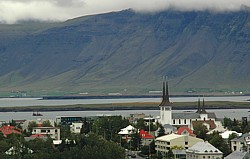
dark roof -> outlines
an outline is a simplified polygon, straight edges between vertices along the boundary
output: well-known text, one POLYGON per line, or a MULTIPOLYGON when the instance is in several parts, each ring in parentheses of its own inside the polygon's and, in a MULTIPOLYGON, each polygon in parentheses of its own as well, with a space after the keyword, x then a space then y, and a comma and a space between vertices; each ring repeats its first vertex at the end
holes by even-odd
POLYGON ((200 114, 199 113, 189 112, 184 112, 180 113, 172 113, 172 119, 193 119, 200 118, 200 114))
POLYGON ((246 156, 247 152, 233 151, 235 152, 233 152, 224 158, 225 159, 242 159, 246 156))
POLYGON ((235 141, 244 142, 245 141, 245 137, 246 137, 250 136, 250 134, 246 133, 246 134, 241 135, 243 136, 237 137, 235 138, 230 141, 235 141))

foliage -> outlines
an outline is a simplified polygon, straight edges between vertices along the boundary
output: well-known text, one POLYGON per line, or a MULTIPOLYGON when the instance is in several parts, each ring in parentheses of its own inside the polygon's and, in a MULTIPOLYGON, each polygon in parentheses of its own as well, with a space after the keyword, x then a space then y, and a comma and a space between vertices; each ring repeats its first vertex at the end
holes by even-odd
POLYGON ((48 120, 46 120, 42 122, 42 126, 45 127, 52 127, 51 122, 48 120))
POLYGON ((37 123, 34 121, 30 121, 28 124, 28 131, 31 132, 32 132, 33 127, 37 127, 37 123))
POLYGON ((226 156, 231 153, 229 145, 219 134, 218 132, 214 132, 213 134, 208 135, 207 140, 208 138, 208 142, 218 149, 223 152, 224 156, 226 156))
POLYGON ((196 126, 194 126, 193 130, 194 128, 194 135, 195 133, 197 137, 202 139, 206 139, 206 133, 208 132, 207 127, 201 124, 200 124, 196 126))
POLYGON ((161 124, 159 127, 158 136, 156 137, 159 137, 165 135, 165 130, 163 126, 161 124))

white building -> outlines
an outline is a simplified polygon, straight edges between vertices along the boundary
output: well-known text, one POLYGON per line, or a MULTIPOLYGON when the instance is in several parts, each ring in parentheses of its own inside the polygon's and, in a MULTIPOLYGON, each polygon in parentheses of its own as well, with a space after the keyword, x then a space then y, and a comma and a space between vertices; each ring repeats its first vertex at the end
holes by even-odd
POLYGON ((187 150, 186 151, 186 159, 223 159, 223 153, 212 145, 210 143, 206 142, 199 142, 195 144, 187 150))
POLYGON ((34 127, 32 131, 32 134, 38 134, 47 135, 51 137, 51 138, 56 140, 60 140, 60 129, 56 127, 34 127))
POLYGON ((163 94, 162 101, 159 106, 160 108, 160 115, 159 122, 163 125, 168 124, 179 127, 182 126, 187 126, 192 129, 193 129, 193 125, 196 124, 197 121, 202 124, 208 127, 208 130, 211 130, 215 128, 216 128, 217 121, 216 123, 216 117, 215 113, 212 113, 206 112, 205 107, 205 103, 203 98, 203 104, 201 107, 201 102, 199 99, 198 104, 198 109, 196 112, 192 112, 190 111, 177 113, 172 111, 172 104, 169 99, 168 84, 168 83, 165 79, 163 82, 163 94))
POLYGON ((73 133, 78 133, 78 135, 81 131, 81 130, 83 123, 72 123, 70 126, 70 131, 73 133))

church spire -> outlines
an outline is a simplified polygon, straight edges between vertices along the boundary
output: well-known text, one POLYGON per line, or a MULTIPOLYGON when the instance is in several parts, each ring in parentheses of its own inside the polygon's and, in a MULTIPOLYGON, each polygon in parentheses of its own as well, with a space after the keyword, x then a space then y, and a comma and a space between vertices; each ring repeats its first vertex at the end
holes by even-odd
POLYGON ((198 102, 198 108, 196 112, 197 113, 199 113, 200 115, 201 112, 200 99, 199 97, 198 102))
POLYGON ((205 109, 205 105, 204 96, 203 98, 203 102, 202 109, 201 113, 203 114, 207 114, 206 110, 205 109))
POLYGON ((162 101, 159 106, 167 106, 171 105, 169 98, 169 94, 168 87, 167 77, 163 77, 163 90, 162 101))

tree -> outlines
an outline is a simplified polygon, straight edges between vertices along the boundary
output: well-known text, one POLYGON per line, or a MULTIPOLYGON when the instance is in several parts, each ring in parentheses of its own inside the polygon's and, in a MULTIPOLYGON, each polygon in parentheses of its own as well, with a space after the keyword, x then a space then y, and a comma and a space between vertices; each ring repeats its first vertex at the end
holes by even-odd
POLYGON ((218 132, 214 132, 213 134, 208 135, 208 142, 218 149, 223 152, 224 156, 228 156, 226 155, 230 154, 231 151, 230 150, 229 144, 220 136, 218 132))
POLYGON ((165 134, 165 130, 163 126, 161 124, 159 127, 158 136, 156 137, 164 136, 165 134))
POLYGON ((42 122, 42 126, 45 127, 52 127, 51 122, 48 120, 46 120, 42 122))
POLYGON ((206 134, 208 131, 207 127, 205 125, 201 124, 200 124, 196 126, 194 126, 194 135, 195 133, 197 137, 202 139, 205 140, 206 138, 206 134))
POLYGON ((31 131, 32 133, 33 127, 37 127, 37 123, 34 121, 30 121, 28 124, 28 130, 30 133, 31 131))

